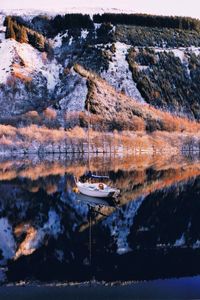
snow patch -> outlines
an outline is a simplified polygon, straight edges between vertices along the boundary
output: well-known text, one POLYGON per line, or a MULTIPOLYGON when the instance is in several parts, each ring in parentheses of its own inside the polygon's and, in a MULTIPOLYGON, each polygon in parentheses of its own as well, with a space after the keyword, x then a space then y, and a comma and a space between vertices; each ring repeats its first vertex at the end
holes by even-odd
POLYGON ((140 71, 146 70, 149 69, 149 66, 139 65, 137 65, 137 69, 140 71))
POLYGON ((188 47, 186 50, 193 53, 197 56, 200 55, 200 48, 199 47, 191 46, 192 47, 188 47))
POLYGON ((73 39, 72 35, 69 40, 69 46, 72 45, 73 39))
POLYGON ((6 39, 8 40, 4 40, 1 44, 0 42, 0 83, 5 83, 8 77, 11 73, 11 66, 14 60, 15 55, 15 51, 16 41, 15 41, 11 39, 6 39))
POLYGON ((172 52, 174 55, 174 56, 179 58, 182 63, 188 62, 187 61, 187 56, 186 58, 185 52, 186 48, 171 48, 167 49, 159 48, 155 48, 155 52, 157 53, 164 52, 168 53, 172 52))
POLYGON ((5 18, 5 16, 4 15, 0 15, 0 41, 3 41, 5 38, 6 27, 3 25, 5 18))
POLYGON ((49 90, 53 90, 56 84, 58 83, 60 70, 61 69, 61 65, 57 64, 56 60, 55 59, 51 62, 49 63, 43 59, 42 54, 31 46, 27 44, 21 44, 17 43, 17 52, 24 62, 26 67, 27 68, 28 68, 30 72, 37 72, 37 73, 41 71, 44 76, 46 77, 47 81, 47 87, 49 90))
POLYGON ((172 51, 176 57, 178 57, 183 64, 185 61, 185 55, 184 51, 183 51, 179 49, 173 49, 172 51))
POLYGON ((5 33, 2 33, 0 30, 0 42, 4 40, 5 38, 5 33))
POLYGON ((95 31, 99 29, 100 28, 102 24, 100 23, 94 23, 94 25, 95 31))
POLYGON ((60 34, 56 35, 56 37, 52 40, 54 48, 60 48, 62 46, 62 42, 63 38, 64 38, 68 36, 68 30, 65 30, 67 31, 63 34, 59 33, 60 34))
POLYGON ((101 24, 99 23, 94 23, 94 27, 95 31, 94 30, 95 34, 95 40, 97 37, 97 31, 101 26, 101 24))
POLYGON ((81 32, 81 37, 82 39, 86 39, 88 34, 89 34, 89 31, 87 29, 85 30, 82 29, 81 32))
POLYGON ((48 66, 48 67, 41 70, 43 74, 47 79, 47 87, 49 90, 53 90, 58 82, 59 80, 59 74, 62 67, 58 64, 56 60, 54 59, 48 66))
POLYGON ((116 31, 116 26, 114 24, 113 27, 111 30, 111 32, 115 33, 116 31))
POLYGON ((129 66, 126 57, 128 50, 131 46, 120 42, 116 42, 115 44, 116 50, 111 62, 109 62, 109 67, 107 71, 104 70, 101 74, 102 78, 103 78, 114 87, 119 91, 124 91, 126 95, 127 95, 133 98, 142 103, 144 103, 145 102, 136 86, 136 84, 133 80, 131 72, 129 69, 129 66))

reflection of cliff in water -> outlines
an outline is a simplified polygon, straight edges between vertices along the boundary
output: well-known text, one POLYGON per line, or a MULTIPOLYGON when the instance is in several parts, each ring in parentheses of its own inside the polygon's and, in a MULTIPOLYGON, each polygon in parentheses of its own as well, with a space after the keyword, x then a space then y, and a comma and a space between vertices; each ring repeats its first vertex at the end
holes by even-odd
POLYGON ((8 281, 31 280, 36 280, 46 281, 51 280, 84 281, 94 277, 100 280, 123 280, 144 279, 191 275, 200 273, 198 266, 200 255, 200 223, 199 219, 200 209, 199 199, 200 187, 200 161, 182 157, 176 158, 139 156, 131 158, 119 158, 114 160, 109 158, 94 158, 91 163, 93 172, 100 174, 110 174, 110 183, 120 189, 121 193, 119 206, 99 206, 94 208, 91 225, 92 233, 92 262, 90 266, 89 239, 90 228, 89 223, 90 206, 83 201, 78 201, 72 190, 74 183, 73 175, 80 176, 86 172, 87 165, 83 159, 61 160, 27 160, 4 161, 0 162, 0 192, 1 196, 0 205, 0 263, 8 281))

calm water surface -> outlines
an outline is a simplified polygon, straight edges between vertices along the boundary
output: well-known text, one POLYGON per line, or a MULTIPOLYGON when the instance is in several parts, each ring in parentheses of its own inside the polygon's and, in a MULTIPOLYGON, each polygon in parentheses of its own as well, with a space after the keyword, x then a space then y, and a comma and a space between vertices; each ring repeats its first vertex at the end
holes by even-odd
POLYGON ((157 156, 151 157, 143 155, 127 158, 93 157, 90 163, 90 170, 97 175, 109 175, 108 183, 122 191, 117 201, 91 199, 74 193, 73 189, 75 185, 74 178, 84 178, 84 174, 88 171, 88 160, 83 157, 66 157, 52 156, 43 158, 35 157, 17 158, 10 160, 0 160, 0 280, 2 284, 14 282, 84 282, 89 281, 118 282, 152 280, 180 277, 191 277, 200 274, 200 158, 182 157, 169 157, 157 156))

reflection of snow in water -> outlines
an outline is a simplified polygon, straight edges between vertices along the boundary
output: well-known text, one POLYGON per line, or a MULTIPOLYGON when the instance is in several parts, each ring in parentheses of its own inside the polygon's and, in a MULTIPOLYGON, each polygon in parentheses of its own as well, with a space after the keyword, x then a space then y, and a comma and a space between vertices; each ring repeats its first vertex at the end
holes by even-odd
MULTIPOLYGON (((89 252, 88 247, 89 242, 88 205, 83 201, 78 201, 76 196, 72 191, 73 183, 71 175, 58 175, 79 171, 81 175, 86 168, 80 169, 80 165, 73 165, 73 171, 65 171, 63 161, 60 173, 48 164, 48 168, 38 168, 31 180, 30 171, 28 180, 18 172, 15 179, 11 178, 9 183, 1 183, 0 190, 2 195, 1 208, 1 214, 8 217, 0 218, 0 248, 6 260, 15 256, 16 244, 18 244, 16 259, 22 256, 29 255, 36 250, 42 263, 49 263, 53 259, 64 264, 80 262, 83 266, 88 265, 89 252), (51 184, 57 185, 56 192, 51 195, 45 194, 51 184), (22 242, 26 241, 22 248, 22 242)), ((171 220, 177 216, 172 213, 176 208, 177 202, 172 203, 165 201, 165 207, 154 205, 156 197, 152 192, 148 202, 141 196, 135 200, 128 203, 128 199, 133 199, 134 195, 141 195, 145 190, 151 191, 162 186, 160 197, 166 198, 170 192, 174 200, 187 192, 188 182, 184 181, 173 185, 170 182, 170 187, 163 189, 163 185, 168 183, 160 170, 155 170, 155 174, 147 176, 144 181, 140 179, 139 190, 137 184, 137 172, 133 175, 132 171, 122 171, 118 178, 118 170, 113 177, 116 186, 121 188, 124 206, 118 208, 114 207, 101 211, 106 217, 96 214, 92 215, 93 219, 92 226, 92 256, 96 249, 100 255, 104 255, 104 250, 111 256, 117 254, 108 247, 116 242, 118 254, 122 255, 131 250, 131 238, 129 243, 129 238, 134 232, 137 218, 136 234, 144 237, 147 246, 146 238, 151 231, 156 229, 155 237, 162 241, 162 231, 159 227, 163 220, 158 218, 162 209, 166 214, 170 213, 171 220), (131 182, 126 180, 131 178, 131 182), (155 186, 151 189, 155 181, 155 186), (169 208, 169 213, 165 208, 169 208), (100 248, 103 243, 104 248, 100 248), (143 216, 143 208, 145 213, 143 216)), ((191 249, 200 247, 200 239, 196 240, 197 236, 192 236, 192 232, 178 231, 174 227, 173 231, 173 238, 168 238, 165 244, 155 244, 155 247, 185 247, 185 240, 191 242, 191 249)), ((34 264, 36 255, 26 258, 11 263, 16 267, 15 272, 21 265, 21 261, 34 264)), ((5 280, 4 274, 6 270, 0 268, 0 283, 5 280)), ((194 192, 198 190, 195 186, 196 179, 191 179, 188 184, 194 186, 194 192)), ((188 216, 180 211, 180 217, 188 223, 188 216)), ((189 222, 188 228, 192 228, 192 214, 189 222)), ((31 268, 27 276, 32 275, 31 268)), ((19 165, 20 172, 23 166, 19 165)), ((10 165, 6 164, 7 170, 10 165)), ((77 275, 80 270, 76 269, 77 275)), ((165 174, 169 173, 167 168, 165 174)), ((133 249, 131 256, 135 253, 133 249)), ((105 264, 101 263, 103 269, 105 264)), ((124 259, 121 255, 120 260, 124 259)), ((95 269, 95 260, 93 261, 95 269)))
MULTIPOLYGON (((12 232, 12 228, 10 224, 9 223, 7 218, 1 218, 0 221, 0 249, 2 252, 2 254, 3 258, 1 262, 11 258, 14 256, 16 247, 14 238, 12 232)), ((0 257, 1 259, 1 255, 0 257)))
POLYGON ((176 247, 184 246, 186 241, 185 242, 185 237, 183 233, 182 236, 178 239, 176 241, 174 245, 176 247))
POLYGON ((2 282, 6 281, 6 277, 5 273, 6 269, 2 268, 0 268, 0 283, 4 283, 2 282))
POLYGON ((130 232, 130 229, 133 223, 134 219, 135 216, 145 197, 143 196, 139 198, 138 199, 131 202, 125 206, 125 210, 123 210, 123 207, 118 210, 115 212, 104 221, 103 220, 103 225, 110 227, 111 235, 116 238, 117 244, 117 253, 119 254, 123 254, 129 251, 130 251, 130 249, 128 243, 127 238, 130 232))
POLYGON ((38 230, 30 226, 27 226, 27 234, 25 239, 20 245, 15 255, 15 259, 18 259, 20 256, 25 255, 29 255, 31 254, 42 245, 45 235, 47 234, 54 237, 55 238, 57 238, 59 233, 61 233, 61 229, 60 218, 58 214, 53 210, 48 211, 48 221, 40 228, 38 230))

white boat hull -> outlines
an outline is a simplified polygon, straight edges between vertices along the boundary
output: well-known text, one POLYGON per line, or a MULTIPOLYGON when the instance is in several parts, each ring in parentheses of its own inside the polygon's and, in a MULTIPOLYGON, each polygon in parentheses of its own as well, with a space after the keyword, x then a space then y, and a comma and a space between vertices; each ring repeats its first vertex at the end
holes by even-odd
POLYGON ((77 185, 78 188, 80 192, 81 193, 88 196, 92 197, 101 198, 115 197, 120 194, 119 193, 120 191, 116 189, 110 188, 106 186, 106 188, 104 189, 100 189, 98 188, 98 184, 86 184, 78 182, 77 185))

